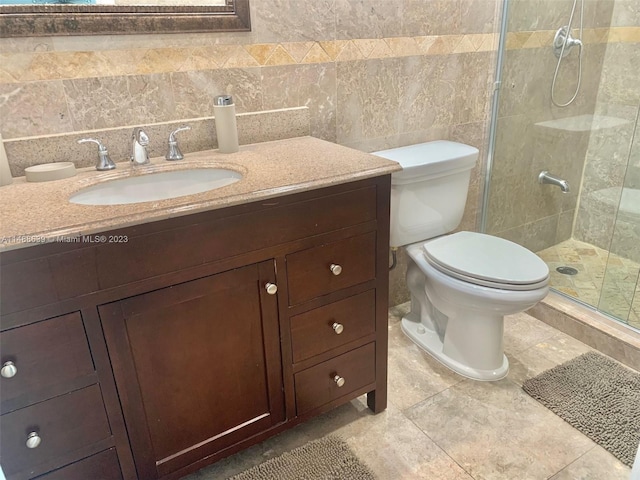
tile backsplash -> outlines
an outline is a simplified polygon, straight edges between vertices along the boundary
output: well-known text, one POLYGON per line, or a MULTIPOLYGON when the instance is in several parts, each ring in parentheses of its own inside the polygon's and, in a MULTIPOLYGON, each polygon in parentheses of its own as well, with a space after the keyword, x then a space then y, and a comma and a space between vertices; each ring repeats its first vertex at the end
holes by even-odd
MULTIPOLYGON (((307 117, 298 131, 306 130, 313 136, 368 152, 437 139, 453 140, 477 146, 484 158, 494 74, 500 0, 251 0, 252 31, 239 33, 16 38, 0 39, 0 131, 7 142, 7 150, 14 174, 20 174, 26 165, 60 159, 69 150, 89 164, 94 156, 87 145, 75 145, 75 140, 88 133, 108 137, 110 151, 119 158, 131 126, 149 126, 158 142, 163 140, 170 127, 193 118, 203 131, 210 131, 213 97, 223 93, 233 94, 238 114, 291 109, 305 107, 307 117)), ((476 231, 484 166, 481 160, 474 171, 462 228, 476 231)), ((283 133, 268 133, 276 124, 262 117, 262 138, 274 138, 283 133)), ((399 302, 409 297, 404 291, 392 295, 399 302)), ((212 136, 208 144, 192 142, 195 147, 216 145, 212 136)), ((163 154, 161 143, 152 148, 152 154, 163 154)), ((391 274, 401 278, 405 275, 401 267, 391 274)), ((183 145, 189 145, 190 137, 183 135, 183 145)), ((196 127, 191 139, 200 138, 196 127)))

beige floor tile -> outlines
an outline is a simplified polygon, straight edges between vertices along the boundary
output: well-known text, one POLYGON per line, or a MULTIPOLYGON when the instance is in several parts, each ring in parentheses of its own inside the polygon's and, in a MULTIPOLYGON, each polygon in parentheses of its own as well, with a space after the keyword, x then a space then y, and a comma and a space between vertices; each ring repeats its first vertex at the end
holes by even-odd
POLYGON ((524 313, 520 313, 514 315, 506 316, 504 326, 504 349, 507 354, 519 352, 527 349, 554 335, 558 332, 554 328, 524 313))
POLYGON ((520 386, 523 380, 587 351, 589 347, 525 314, 507 317, 505 336, 511 368, 507 379, 497 382, 477 382, 465 379, 443 367, 406 338, 400 328, 400 317, 408 311, 409 303, 390 310, 389 405, 384 412, 374 416, 367 408, 364 396, 193 474, 182 480, 221 480, 326 435, 335 434, 345 439, 360 459, 369 465, 380 480, 542 480, 556 475, 555 480, 583 479, 602 480, 619 480, 628 476, 629 469, 525 393, 520 386), (601 472, 610 472, 612 476, 602 476, 601 472))
POLYGON ((593 349, 581 342, 563 333, 555 333, 557 334, 523 351, 507 355, 510 363, 510 367, 508 378, 519 385, 522 385, 524 381, 560 364, 570 360, 593 349))
POLYGON ((389 401, 402 410, 418 403, 430 397, 463 380, 463 378, 441 364, 411 341, 401 330, 401 323, 395 323, 389 327, 389 349, 388 364, 389 368, 394 374, 389 376, 388 382, 389 390, 389 401))
POLYGON ((494 382, 476 382, 468 380, 460 383, 406 411, 407 416, 412 420, 451 457, 475 479, 507 480, 520 479, 545 479, 556 473, 592 448, 594 443, 530 397, 517 385, 509 380, 494 382))
POLYGON ((549 479, 552 480, 629 480, 629 468, 627 467, 601 447, 596 446, 574 462, 549 479))
POLYGON ((391 405, 387 410, 370 421, 356 422, 334 432, 345 438, 358 457, 369 465, 379 479, 408 480, 431 479, 446 480, 473 480, 470 476, 451 458, 395 407, 391 405))

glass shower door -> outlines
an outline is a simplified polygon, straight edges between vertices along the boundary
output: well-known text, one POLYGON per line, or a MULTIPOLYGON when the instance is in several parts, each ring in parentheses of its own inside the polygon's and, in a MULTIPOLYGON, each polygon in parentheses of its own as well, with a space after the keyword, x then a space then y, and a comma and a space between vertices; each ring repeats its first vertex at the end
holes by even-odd
POLYGON ((635 129, 629 152, 627 167, 622 188, 615 192, 617 197, 618 205, 611 244, 605 270, 602 289, 598 305, 599 310, 616 317, 631 326, 640 329, 640 174, 640 134, 638 126, 639 106, 637 110, 635 129))

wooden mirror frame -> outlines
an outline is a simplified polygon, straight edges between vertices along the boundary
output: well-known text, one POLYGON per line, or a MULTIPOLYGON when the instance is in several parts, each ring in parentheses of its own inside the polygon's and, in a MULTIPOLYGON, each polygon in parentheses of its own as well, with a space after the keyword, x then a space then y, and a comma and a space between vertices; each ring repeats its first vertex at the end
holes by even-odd
POLYGON ((226 0, 225 6, 135 6, 91 5, 14 5, 0 6, 0 37, 118 34, 139 34, 197 32, 238 32, 251 30, 249 6, 249 0, 226 0))

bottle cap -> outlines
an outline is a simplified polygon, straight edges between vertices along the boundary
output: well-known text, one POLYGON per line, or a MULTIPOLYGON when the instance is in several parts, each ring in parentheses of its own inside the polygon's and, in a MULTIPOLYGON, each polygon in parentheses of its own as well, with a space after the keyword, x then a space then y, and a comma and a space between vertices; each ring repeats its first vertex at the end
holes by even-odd
POLYGON ((221 95, 214 97, 214 105, 219 106, 224 106, 233 105, 233 97, 230 95, 221 95))

